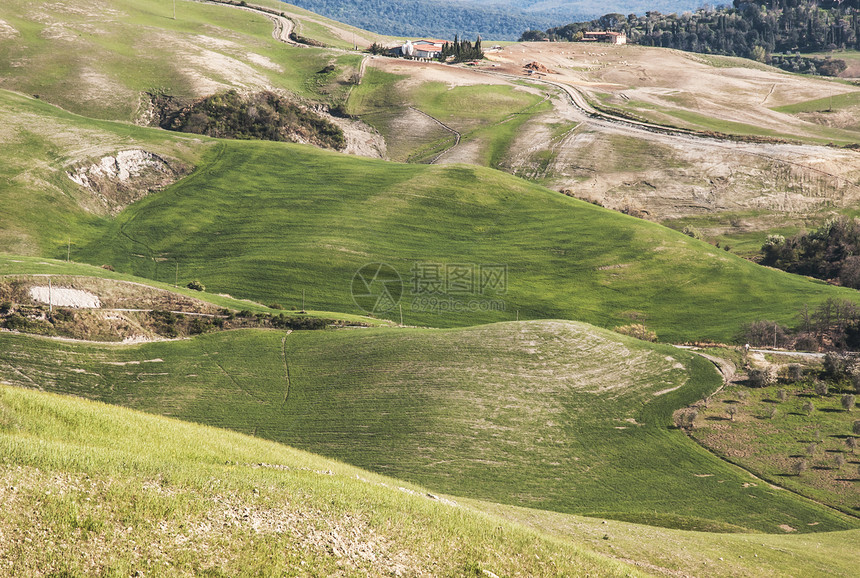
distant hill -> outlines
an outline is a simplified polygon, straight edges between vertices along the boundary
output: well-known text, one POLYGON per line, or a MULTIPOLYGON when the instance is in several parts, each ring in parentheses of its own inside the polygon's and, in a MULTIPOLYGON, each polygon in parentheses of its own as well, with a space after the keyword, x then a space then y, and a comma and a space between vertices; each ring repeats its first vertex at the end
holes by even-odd
POLYGON ((640 0, 625 0, 601 4, 590 0, 565 1, 561 0, 435 0, 428 2, 393 3, 380 0, 293 0, 289 3, 340 21, 379 33, 397 36, 433 36, 452 37, 456 34, 471 37, 480 34, 486 38, 501 40, 515 40, 526 29, 545 29, 560 22, 591 19, 609 11, 643 13, 649 9, 669 12, 695 9, 699 3, 689 0, 648 2, 640 0))

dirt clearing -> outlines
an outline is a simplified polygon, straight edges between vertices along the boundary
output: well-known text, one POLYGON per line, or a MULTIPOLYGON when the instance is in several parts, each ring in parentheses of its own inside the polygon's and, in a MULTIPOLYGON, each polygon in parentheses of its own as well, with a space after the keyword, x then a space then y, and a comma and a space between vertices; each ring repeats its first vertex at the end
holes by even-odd
POLYGON ((102 307, 98 296, 87 291, 63 287, 41 286, 33 286, 29 291, 31 298, 35 301, 59 307, 84 308, 90 308, 94 309, 102 307))

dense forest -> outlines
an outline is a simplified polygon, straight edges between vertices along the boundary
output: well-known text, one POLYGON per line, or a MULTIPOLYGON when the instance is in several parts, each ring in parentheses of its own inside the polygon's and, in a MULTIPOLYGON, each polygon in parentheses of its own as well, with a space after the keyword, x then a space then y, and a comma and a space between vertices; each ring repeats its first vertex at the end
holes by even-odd
MULTIPOLYGON (((648 46, 659 46, 694 52, 719 54, 751 58, 764 62, 770 62, 774 53, 812 52, 860 48, 860 0, 734 0, 733 6, 716 9, 705 8, 680 14, 667 14, 651 11, 642 16, 616 14, 607 14, 595 20, 569 24, 544 30, 529 30, 522 35, 521 40, 579 40, 585 31, 596 30, 625 31, 630 42, 648 46)), ((791 58, 776 58, 774 64, 794 70, 805 65, 791 58)), ((835 70, 822 58, 819 67, 824 64, 825 70, 801 70, 832 75, 835 70)))
POLYGON ((541 27, 550 25, 559 20, 543 15, 529 15, 515 8, 503 8, 491 6, 478 6, 441 1, 425 2, 407 2, 401 3, 384 0, 290 0, 289 3, 345 23, 382 34, 406 37, 429 36, 445 38, 453 38, 455 34, 474 36, 479 34, 499 40, 514 39, 526 28, 537 26, 541 27))
POLYGON ((402 2, 394 2, 379 0, 288 0, 289 3, 342 22, 381 34, 405 37, 428 36, 451 39, 456 34, 469 37, 478 35, 491 40, 515 40, 527 28, 546 28, 558 22, 594 18, 607 10, 629 12, 646 6, 658 10, 678 10, 696 6, 694 0, 615 0, 608 2, 589 0, 441 0, 402 2))

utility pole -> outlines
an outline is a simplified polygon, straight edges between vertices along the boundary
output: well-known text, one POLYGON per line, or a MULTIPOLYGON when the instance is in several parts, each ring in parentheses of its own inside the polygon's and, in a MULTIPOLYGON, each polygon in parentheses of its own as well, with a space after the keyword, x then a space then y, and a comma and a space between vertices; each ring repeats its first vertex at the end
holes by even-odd
POLYGON ((175 288, 178 287, 178 271, 179 265, 178 261, 176 262, 175 279, 174 286, 175 288))
POLYGON ((402 304, 399 304, 400 320, 400 325, 402 328, 403 324, 403 317, 402 308, 402 304))
POLYGON ((52 280, 50 276, 48 277, 49 285, 49 312, 52 313, 52 306, 53 308, 52 301, 52 280))
POLYGON ((70 237, 68 238, 67 249, 67 262, 70 262, 70 237))
POLYGON ((305 308, 305 291, 303 288, 302 293, 302 304, 301 313, 306 313, 305 308))
POLYGON ((176 0, 173 0, 173 19, 176 20, 176 0))

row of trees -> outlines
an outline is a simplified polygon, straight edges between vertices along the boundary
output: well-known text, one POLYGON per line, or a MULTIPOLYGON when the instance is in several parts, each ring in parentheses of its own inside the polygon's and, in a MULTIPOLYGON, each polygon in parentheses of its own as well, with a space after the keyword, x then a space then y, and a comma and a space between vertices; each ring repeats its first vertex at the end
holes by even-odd
POLYGON ((467 40, 461 40, 457 34, 452 44, 447 42, 443 46, 439 59, 442 62, 462 62, 474 60, 479 60, 484 58, 484 54, 482 50, 480 34, 474 44, 467 40))
POLYGON ((844 351, 849 350, 853 351, 860 350, 860 308, 852 301, 830 298, 815 308, 805 307, 798 312, 796 326, 790 327, 776 322, 763 320, 745 324, 737 340, 757 347, 775 347, 810 351, 825 350, 844 351))
MULTIPOLYGON (((860 48, 860 9, 856 0, 837 2, 809 0, 735 0, 733 6, 716 9, 705 8, 679 15, 649 11, 643 16, 612 13, 591 21, 573 23, 543 31, 531 30, 522 35, 521 40, 580 40, 585 31, 610 30, 626 32, 629 42, 650 46, 658 46, 694 52, 746 57, 768 63, 771 54, 782 52, 812 52, 828 50, 860 48)), ((817 73, 830 74, 835 70, 826 66, 817 73)), ((774 64, 783 65, 781 59, 774 64)))

